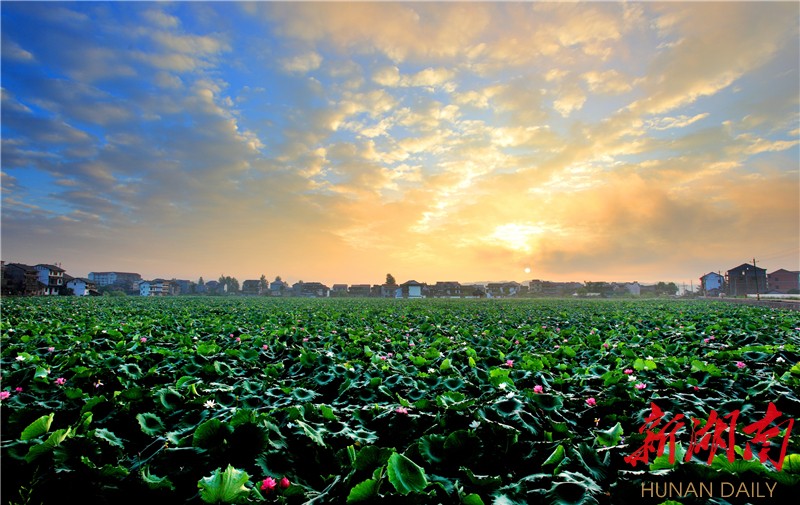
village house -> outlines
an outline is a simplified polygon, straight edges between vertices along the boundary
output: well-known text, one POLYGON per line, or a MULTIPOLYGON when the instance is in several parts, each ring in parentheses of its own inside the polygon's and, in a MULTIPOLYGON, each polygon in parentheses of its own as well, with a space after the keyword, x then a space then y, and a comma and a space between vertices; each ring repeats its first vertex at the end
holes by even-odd
POLYGON ((133 289, 135 285, 142 281, 141 275, 137 273, 110 271, 108 272, 89 272, 88 276, 88 280, 92 281, 98 288, 108 286, 117 286, 121 288, 125 291, 129 291, 133 289))
POLYGON ((730 296, 743 296, 749 294, 766 293, 767 289, 767 282, 766 269, 757 267, 751 264, 743 263, 743 264, 727 271, 726 276, 728 289, 730 296))
POLYGON ((77 296, 84 296, 97 295, 99 294, 96 289, 96 285, 90 280, 86 278, 74 278, 66 274, 64 275, 67 289, 71 291, 72 295, 77 296))
POLYGON ((488 283, 486 289, 486 295, 490 298, 497 298, 512 297, 518 295, 522 286, 520 283, 514 282, 502 282, 500 283, 488 283))
POLYGON ((261 280, 246 280, 242 282, 241 293, 244 295, 259 295, 263 294, 262 289, 263 288, 261 280))
POLYGON ((460 283, 455 281, 437 281, 436 284, 431 287, 431 295, 434 297, 459 298, 461 297, 461 291, 462 287, 460 283))
POLYGON ((784 269, 779 269, 773 272, 772 272, 767 275, 767 284, 768 292, 772 293, 787 294, 796 294, 800 293, 800 271, 791 271, 784 269))
POLYGON ((347 284, 333 284, 331 291, 331 297, 342 297, 347 296, 348 288, 347 284))
POLYGON ((143 281, 139 283, 139 288, 140 296, 168 296, 177 294, 179 288, 170 281, 163 279, 155 279, 151 281, 143 281))
POLYGON ((371 292, 371 288, 369 284, 355 284, 349 286, 348 291, 349 296, 356 297, 369 297, 371 292))
POLYGON ((269 284, 270 296, 282 296, 289 288, 288 282, 282 281, 279 277, 269 284))
POLYGON ((700 291, 702 295, 707 296, 716 297, 725 292, 725 287, 724 276, 716 272, 710 272, 700 277, 700 291))
POLYGON ((38 296, 44 294, 45 286, 39 280, 39 271, 32 266, 18 263, 4 263, 2 271, 3 281, 2 295, 38 296))
POLYGON ((292 285, 292 295, 302 297, 329 297, 330 288, 322 283, 316 282, 306 282, 300 281, 292 285))
POLYGON ((423 298, 422 289, 425 285, 414 280, 410 280, 400 285, 403 298, 423 298))
POLYGON ((39 264, 34 267, 38 272, 38 280, 45 286, 43 295, 60 295, 65 286, 64 279, 64 274, 65 270, 56 265, 44 264, 39 264))

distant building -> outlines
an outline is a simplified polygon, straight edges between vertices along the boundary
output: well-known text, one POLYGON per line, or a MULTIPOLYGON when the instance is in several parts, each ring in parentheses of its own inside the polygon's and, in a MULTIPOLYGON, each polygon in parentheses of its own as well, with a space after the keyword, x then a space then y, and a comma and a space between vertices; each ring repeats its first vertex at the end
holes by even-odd
POLYGON ((270 296, 281 296, 289 287, 288 283, 284 281, 279 278, 275 278, 277 279, 269 284, 270 296))
POLYGON ((292 287, 292 293, 294 296, 307 297, 329 297, 330 288, 323 284, 318 282, 303 282, 301 281, 296 283, 292 287))
POLYGON ((529 294, 536 296, 550 296, 554 297, 571 296, 577 293, 584 285, 579 282, 563 282, 545 281, 536 279, 529 282, 529 294))
POLYGON ((262 284, 260 280, 245 280, 242 284, 241 294, 246 295, 262 295, 262 284))
POLYGON ((431 288, 432 297, 451 298, 460 298, 462 287, 460 283, 455 281, 438 281, 431 288))
POLYGON ((402 297, 407 298, 423 298, 422 289, 424 285, 423 283, 420 283, 414 280, 410 280, 400 285, 401 289, 402 297))
POLYGON ((767 286, 769 291, 772 292, 784 294, 793 294, 800 293, 800 271, 791 271, 783 269, 779 269, 767 275, 767 286))
POLYGON ((150 281, 143 281, 139 283, 139 288, 140 296, 165 296, 177 294, 179 288, 170 281, 163 279, 157 279, 150 281))
POLYGON ((724 293, 724 276, 715 272, 709 272, 700 278, 701 286, 701 293, 705 296, 718 296, 722 293, 724 293))
POLYGON ((333 284, 331 291, 331 297, 340 297, 347 296, 348 288, 347 284, 333 284))
POLYGON ((38 272, 38 279, 45 287, 43 295, 59 295, 65 287, 64 278, 64 274, 65 270, 56 265, 46 264, 39 264, 34 267, 38 272))
POLYGON ((504 282, 500 283, 489 283, 486 287, 486 296, 492 298, 500 298, 517 296, 519 294, 522 284, 515 282, 504 282))
POLYGON ((465 298, 481 298, 486 297, 486 287, 482 284, 466 284, 461 286, 461 296, 465 298))
POLYGON ((9 263, 3 265, 2 274, 2 295, 34 296, 43 295, 46 285, 39 281, 39 270, 32 266, 18 263, 9 263))
POLYGON ((224 286, 216 280, 213 280, 204 282, 204 292, 210 295, 222 294, 224 291, 224 286))
POLYGON ((97 287, 112 286, 117 286, 127 291, 133 289, 135 284, 142 281, 141 275, 137 273, 123 272, 90 272, 88 275, 88 280, 92 281, 97 287))
POLYGON ((749 294, 766 293, 767 289, 767 284, 766 269, 753 266, 752 264, 745 263, 726 272, 728 292, 731 296, 743 296, 749 294))
POLYGON ((348 289, 348 295, 355 297, 369 297, 371 293, 371 288, 369 284, 356 284, 354 285, 350 285, 348 289))
POLYGON ((630 295, 636 296, 640 296, 641 294, 641 285, 636 281, 632 282, 623 284, 625 288, 630 295))
POLYGON ((86 278, 73 278, 65 274, 66 282, 66 288, 72 290, 73 296, 86 296, 99 294, 96 290, 95 284, 90 280, 86 278))

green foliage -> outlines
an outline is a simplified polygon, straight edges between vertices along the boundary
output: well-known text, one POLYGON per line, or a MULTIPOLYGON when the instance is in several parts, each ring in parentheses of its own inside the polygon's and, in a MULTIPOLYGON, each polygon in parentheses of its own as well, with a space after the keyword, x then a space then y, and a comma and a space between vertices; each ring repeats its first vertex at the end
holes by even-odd
POLYGON ((244 503, 251 491, 244 485, 249 482, 249 478, 248 474, 229 465, 223 472, 219 467, 210 476, 203 478, 198 482, 201 497, 204 502, 214 504, 218 503, 229 504, 244 503))
POLYGON ((800 406, 797 313, 718 303, 665 301, 396 300, 231 298, 116 298, 55 299, 4 299, 0 335, 0 371, 5 392, 0 430, 4 478, 9 497, 26 496, 32 504, 64 501, 64 489, 84 489, 86 502, 188 503, 200 499, 210 503, 265 502, 290 503, 603 503, 605 491, 629 503, 641 497, 635 483, 649 473, 699 479, 721 474, 740 479, 753 476, 793 486, 800 477, 800 439, 795 426, 781 473, 770 462, 744 461, 740 448, 747 440, 740 429, 763 418, 768 402, 773 402, 785 421, 800 406), (738 409, 737 454, 732 464, 721 451, 709 466, 707 451, 683 462, 692 416, 704 422, 714 409, 722 416, 738 409), (683 412, 688 426, 678 433, 676 463, 668 464, 668 451, 635 468, 622 460, 644 444, 643 424, 654 402, 663 409, 665 424, 683 412), (259 489, 266 476, 280 482, 285 475, 290 487, 259 489), (629 383, 628 367, 637 379, 629 383))
POLYGON ((428 484, 425 472, 421 467, 402 454, 396 453, 389 458, 387 466, 387 475, 390 482, 394 487, 397 492, 403 495, 422 492, 428 484))

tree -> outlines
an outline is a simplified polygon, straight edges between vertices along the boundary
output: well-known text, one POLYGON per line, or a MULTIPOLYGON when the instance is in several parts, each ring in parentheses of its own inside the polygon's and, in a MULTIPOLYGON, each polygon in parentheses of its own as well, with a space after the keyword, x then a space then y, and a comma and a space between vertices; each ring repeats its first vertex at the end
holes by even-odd
POLYGON ((262 293, 265 293, 269 288, 269 284, 264 274, 262 274, 259 281, 260 289, 262 293))
POLYGON ((205 284, 202 276, 201 276, 198 281, 197 285, 200 286, 204 286, 204 284, 205 284))
POLYGON ((386 284, 390 286, 394 286, 396 285, 396 281, 392 274, 391 273, 387 273, 386 278, 386 284))

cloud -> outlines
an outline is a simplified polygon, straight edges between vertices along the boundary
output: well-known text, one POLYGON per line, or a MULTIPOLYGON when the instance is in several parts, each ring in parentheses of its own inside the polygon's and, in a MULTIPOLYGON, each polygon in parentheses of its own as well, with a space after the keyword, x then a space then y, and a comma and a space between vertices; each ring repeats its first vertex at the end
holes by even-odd
POLYGON ((4 37, 3 36, 2 47, 2 55, 3 59, 14 60, 24 62, 34 62, 35 58, 32 53, 24 49, 17 43, 4 37))
POLYGON ((592 93, 611 94, 615 95, 625 93, 631 90, 633 86, 629 79, 613 69, 602 72, 594 71, 587 72, 581 75, 582 78, 586 83, 592 93))
POLYGON ((702 113, 690 117, 685 115, 681 115, 677 117, 669 117, 667 116, 646 121, 647 127, 656 130, 665 130, 675 128, 683 128, 708 117, 710 113, 702 113))
POLYGON ((317 53, 312 51, 287 59, 280 60, 283 69, 288 72, 301 73, 306 73, 319 68, 322 62, 322 57, 317 53))
POLYGON ((57 241, 61 253, 86 269, 128 269, 158 276, 261 275, 345 282, 380 281, 387 271, 427 281, 514 278, 525 264, 533 264, 538 276, 590 280, 599 272, 609 280, 653 280, 722 262, 759 243, 797 245, 797 90, 796 5, 694 4, 393 3, 312 4, 302 3, 251 3, 229 11, 222 3, 164 10, 136 3, 123 10, 76 4, 72 20, 59 25, 40 7, 11 3, 9 12, 48 27, 34 38, 28 24, 3 24, 3 37, 36 57, 26 61, 13 46, 3 50, 3 254, 22 255, 57 241), (74 36, 91 28, 104 40, 74 36), (139 248, 144 244, 160 244, 157 255, 139 248))

